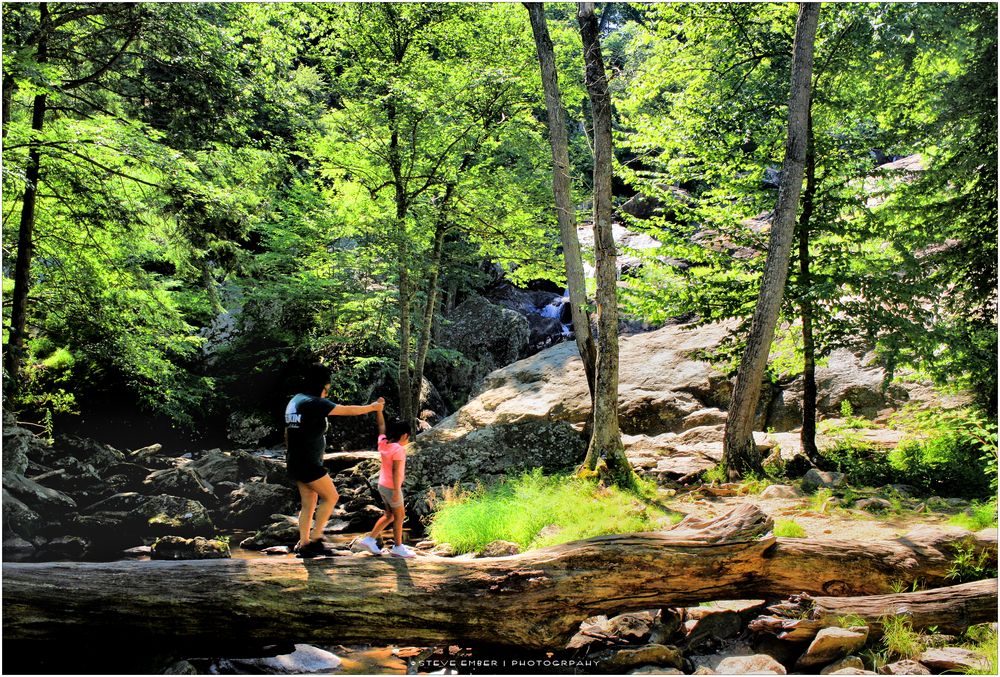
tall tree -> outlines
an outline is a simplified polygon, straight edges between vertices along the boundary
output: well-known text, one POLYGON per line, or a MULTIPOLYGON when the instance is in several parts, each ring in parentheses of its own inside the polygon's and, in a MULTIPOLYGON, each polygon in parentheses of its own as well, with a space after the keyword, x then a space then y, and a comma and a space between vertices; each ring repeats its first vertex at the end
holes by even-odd
POLYGON ((629 485, 634 482, 634 476, 624 451, 618 420, 618 382, 619 366, 616 250, 612 229, 612 116, 610 95, 601 51, 599 25, 594 12, 594 3, 578 3, 578 14, 586 72, 586 83, 593 111, 594 159, 593 183, 594 187, 593 227, 595 243, 597 326, 598 333, 592 434, 585 462, 586 469, 593 470, 602 459, 615 483, 629 485))
POLYGON ((761 459, 753 439, 753 420, 787 278, 790 252, 803 177, 808 136, 808 112, 811 88, 813 52, 820 8, 819 3, 801 3, 796 28, 791 74, 791 88, 788 116, 788 131, 777 204, 772 222, 768 254, 746 350, 741 360, 729 409, 723 443, 724 462, 730 479, 738 479, 748 472, 762 472, 761 459))
MULTIPOLYGON (((98 81, 118 64, 131 43, 135 40, 141 29, 139 12, 111 5, 88 8, 65 5, 53 14, 48 3, 38 4, 38 24, 23 47, 34 52, 34 66, 42 72, 47 67, 52 50, 62 56, 63 66, 75 66, 80 53, 68 49, 70 40, 80 37, 72 34, 71 29, 88 17, 101 16, 103 26, 93 31, 89 41, 97 48, 93 53, 83 55, 90 70, 82 74, 76 73, 40 85, 33 99, 31 118, 31 133, 18 232, 18 242, 9 336, 5 364, 10 385, 16 390, 19 384, 26 332, 28 296, 31 282, 30 272, 34 250, 36 209, 44 143, 41 137, 49 105, 49 89, 72 96, 72 91, 98 81)), ((5 80, 13 86, 13 77, 5 69, 5 80)))
POLYGON ((576 343, 584 365, 593 407, 595 390, 596 349, 590 329, 590 319, 588 311, 582 258, 576 227, 575 209, 572 198, 566 119, 562 103, 552 41, 550 37, 544 12, 544 3, 524 3, 529 15, 540 67, 548 118, 548 128, 553 161, 553 191, 561 241, 576 343))

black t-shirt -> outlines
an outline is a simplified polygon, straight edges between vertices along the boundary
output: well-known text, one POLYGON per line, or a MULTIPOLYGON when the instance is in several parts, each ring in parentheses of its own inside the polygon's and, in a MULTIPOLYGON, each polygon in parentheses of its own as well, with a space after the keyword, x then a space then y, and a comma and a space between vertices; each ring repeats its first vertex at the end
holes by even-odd
POLYGON ((328 399, 297 393, 289 402, 285 411, 285 419, 288 443, 286 459, 289 464, 313 463, 321 466, 326 445, 325 434, 328 427, 327 415, 338 405, 328 399))

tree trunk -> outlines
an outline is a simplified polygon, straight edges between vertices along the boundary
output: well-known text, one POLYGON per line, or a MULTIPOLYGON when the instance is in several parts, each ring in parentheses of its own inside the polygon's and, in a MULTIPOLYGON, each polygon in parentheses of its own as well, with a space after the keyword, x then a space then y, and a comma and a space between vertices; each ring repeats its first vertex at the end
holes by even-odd
MULTIPOLYGON (((32 135, 29 145, 28 161, 25 173, 25 187, 18 233, 17 255, 15 263, 10 324, 5 366, 11 390, 15 393, 20 386, 20 376, 26 331, 27 305, 30 282, 30 271, 33 254, 35 218, 41 155, 38 138, 43 127, 47 101, 45 92, 34 95, 32 110, 32 135)), ((47 44, 49 12, 47 3, 40 3, 39 34, 37 49, 37 62, 43 65, 47 60, 47 44)))
MULTIPOLYGON (((508 557, 467 560, 422 556, 412 560, 348 556, 306 560, 287 557, 219 560, 83 563, 3 564, 3 642, 71 637, 120 643, 150 641, 177 647, 200 640, 327 643, 366 642, 424 644, 454 642, 548 649, 562 647, 584 619, 593 615, 659 607, 688 606, 711 600, 785 596, 793 594, 846 595, 888 593, 896 581, 943 585, 952 560, 948 547, 964 534, 880 542, 773 538, 771 520, 755 506, 744 505, 712 521, 685 520, 671 531, 603 536, 508 557)), ((995 556, 996 536, 980 543, 995 556)))
POLYGON ((768 607, 774 614, 759 617, 750 623, 750 630, 770 632, 788 640, 810 640, 824 627, 840 627, 840 620, 847 616, 859 616, 869 627, 871 636, 881 636, 884 618, 904 615, 913 629, 918 631, 933 627, 946 634, 959 634, 972 625, 994 621, 997 616, 997 578, 923 591, 861 597, 812 597, 808 595, 796 595, 780 604, 768 607))
POLYGON ((815 150, 810 102, 808 114, 808 123, 805 177, 805 188, 802 201, 803 208, 799 221, 798 247, 799 261, 799 274, 801 290, 800 305, 804 357, 803 378, 802 424, 800 437, 803 451, 809 460, 815 463, 820 459, 816 442, 816 408, 817 392, 815 368, 815 345, 813 330, 809 245, 810 233, 810 223, 814 208, 816 191, 815 150))
POLYGON ((593 410, 595 387, 596 349, 590 329, 590 320, 587 308, 586 290, 582 258, 577 232, 569 171, 568 140, 564 110, 562 105, 553 46, 547 27, 543 3, 523 3, 528 11, 541 71, 541 76, 546 103, 550 141, 553 159, 553 190, 564 260, 571 314, 577 347, 584 365, 593 410))
POLYGON ((585 462, 586 469, 594 470, 601 459, 605 462, 612 479, 618 484, 631 485, 635 480, 624 451, 618 420, 618 372, 619 368, 616 252, 611 223, 612 141, 612 120, 610 99, 600 45, 598 26, 593 3, 579 3, 578 15, 586 69, 586 83, 592 105, 594 124, 594 220, 597 316, 598 333, 592 434, 585 462))
POLYGON ((412 395, 412 410, 419 415, 420 401, 420 396, 427 353, 430 347, 434 318, 438 302, 438 282, 442 258, 447 219, 446 214, 447 205, 454 188, 454 184, 449 184, 446 191, 436 225, 426 292, 426 304, 424 308, 422 323, 417 343, 417 350, 413 372, 412 395))
POLYGON ((800 3, 793 52, 788 127, 784 160, 777 204, 772 222, 768 254, 746 349, 739 367, 728 413, 723 445, 724 461, 730 480, 737 480, 747 472, 762 472, 761 458, 753 439, 753 420, 787 277, 793 232, 804 170, 807 136, 807 123, 814 44, 820 5, 816 3, 800 3))

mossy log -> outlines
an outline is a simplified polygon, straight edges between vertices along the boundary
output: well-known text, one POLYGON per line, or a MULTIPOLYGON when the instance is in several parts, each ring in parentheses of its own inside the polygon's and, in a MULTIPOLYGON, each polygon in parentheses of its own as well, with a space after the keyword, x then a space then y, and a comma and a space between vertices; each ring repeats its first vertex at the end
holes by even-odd
POLYGON ((958 634, 975 624, 993 622, 997 617, 998 580, 994 578, 934 589, 896 594, 855 597, 812 597, 806 594, 793 596, 789 599, 768 609, 774 615, 763 615, 750 622, 750 629, 757 632, 769 632, 789 641, 810 641, 822 628, 841 625, 859 619, 870 628, 870 636, 881 636, 883 623, 887 617, 903 617, 914 630, 923 630, 934 627, 940 632, 958 634))
MULTIPOLYGON (((712 600, 786 596, 799 593, 834 596, 889 593, 896 582, 919 579, 927 585, 946 585, 949 539, 942 537, 877 542, 838 540, 776 539, 770 534, 772 521, 757 508, 746 504, 713 521, 685 520, 669 531, 597 537, 508 557, 465 560, 425 556, 410 560, 361 556, 302 560, 287 558, 139 562, 3 564, 3 630, 5 642, 75 637, 83 640, 150 641, 178 646, 203 642, 287 641, 325 643, 370 642, 420 644, 456 642, 545 649, 563 646, 582 620, 592 615, 658 607, 686 606, 712 600)), ((995 538, 979 540, 995 552, 995 538)))

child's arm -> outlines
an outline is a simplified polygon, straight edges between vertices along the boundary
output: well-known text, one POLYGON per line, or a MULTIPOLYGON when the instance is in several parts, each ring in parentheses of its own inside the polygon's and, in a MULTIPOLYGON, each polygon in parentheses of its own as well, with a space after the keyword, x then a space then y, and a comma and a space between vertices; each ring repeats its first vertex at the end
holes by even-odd
POLYGON ((376 420, 379 436, 385 435, 386 431, 386 426, 383 412, 384 406, 384 398, 380 398, 376 401, 377 409, 375 410, 376 416, 376 420))

